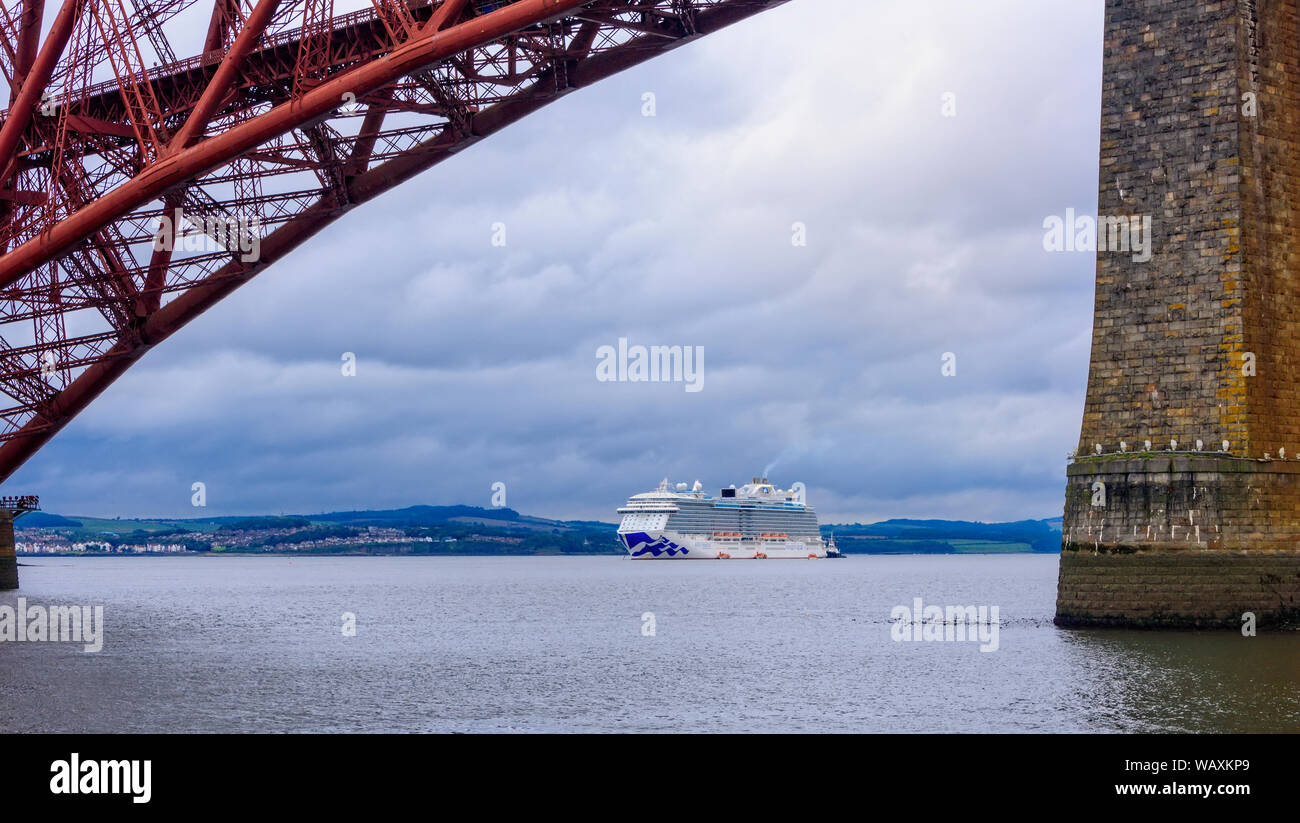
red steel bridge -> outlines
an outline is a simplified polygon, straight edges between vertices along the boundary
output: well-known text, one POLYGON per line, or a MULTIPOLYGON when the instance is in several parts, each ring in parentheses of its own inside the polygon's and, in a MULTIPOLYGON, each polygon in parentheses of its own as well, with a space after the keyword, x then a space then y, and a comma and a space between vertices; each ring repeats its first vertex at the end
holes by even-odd
POLYGON ((347 212, 560 97, 786 0, 374 0, 363 10, 337 16, 330 0, 139 0, 49 0, 0 0, 0 61, 11 92, 0 135, 0 483, 151 348, 347 212), (178 59, 182 46, 195 56, 178 59))

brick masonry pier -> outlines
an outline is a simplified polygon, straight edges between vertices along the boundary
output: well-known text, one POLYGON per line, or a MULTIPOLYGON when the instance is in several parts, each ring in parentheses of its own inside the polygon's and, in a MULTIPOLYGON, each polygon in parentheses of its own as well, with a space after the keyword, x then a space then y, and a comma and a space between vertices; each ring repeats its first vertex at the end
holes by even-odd
POLYGON ((1090 375, 1077 454, 1068 471, 1057 610, 1058 624, 1160 627, 1242 626, 1242 613, 1254 612, 1261 628, 1296 621, 1300 590, 1300 9, 1294 0, 1106 0, 1099 186, 1099 235, 1110 217, 1153 219, 1150 258, 1108 249, 1100 235, 1090 375))

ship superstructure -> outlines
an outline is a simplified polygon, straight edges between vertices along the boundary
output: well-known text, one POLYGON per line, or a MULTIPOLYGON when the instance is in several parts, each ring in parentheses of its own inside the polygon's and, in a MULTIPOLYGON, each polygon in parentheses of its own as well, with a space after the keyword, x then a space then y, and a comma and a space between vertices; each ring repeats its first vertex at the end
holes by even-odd
POLYGON ((821 536, 815 511, 805 503, 801 485, 789 490, 778 489, 764 477, 756 477, 746 485, 721 489, 717 498, 704 493, 698 480, 690 488, 683 482, 671 486, 666 478, 655 491, 634 495, 618 511, 622 518, 617 533, 632 558, 644 559, 815 558, 827 556, 827 547, 821 536))

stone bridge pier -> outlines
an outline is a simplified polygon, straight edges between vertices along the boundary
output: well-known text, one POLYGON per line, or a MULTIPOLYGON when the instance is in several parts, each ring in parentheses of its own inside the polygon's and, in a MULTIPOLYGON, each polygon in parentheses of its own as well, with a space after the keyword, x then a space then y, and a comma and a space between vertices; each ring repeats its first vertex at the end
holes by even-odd
POLYGON ((0 509, 0 591, 17 589, 19 585, 12 512, 6 509, 0 509))
POLYGON ((1106 0, 1095 312, 1089 382, 1079 445, 1068 471, 1056 620, 1058 624, 1169 627, 1240 627, 1250 611, 1260 627, 1290 623, 1300 617, 1300 8, 1295 0, 1106 0), (1107 217, 1123 217, 1134 228, 1151 216, 1150 258, 1105 246, 1107 217))
POLYGON ((39 509, 39 499, 31 494, 22 496, 0 496, 0 591, 19 588, 14 528, 14 520, 23 515, 39 509))

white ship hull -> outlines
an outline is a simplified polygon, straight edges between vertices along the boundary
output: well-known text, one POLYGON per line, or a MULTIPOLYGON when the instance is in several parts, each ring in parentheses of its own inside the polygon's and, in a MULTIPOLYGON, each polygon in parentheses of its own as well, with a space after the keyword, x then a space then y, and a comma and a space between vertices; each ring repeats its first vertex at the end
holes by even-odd
POLYGON ((619 532, 619 537, 632 559, 805 559, 826 558, 827 552, 823 541, 807 541, 789 540, 781 541, 759 540, 717 541, 706 537, 677 534, 673 532, 619 532))

